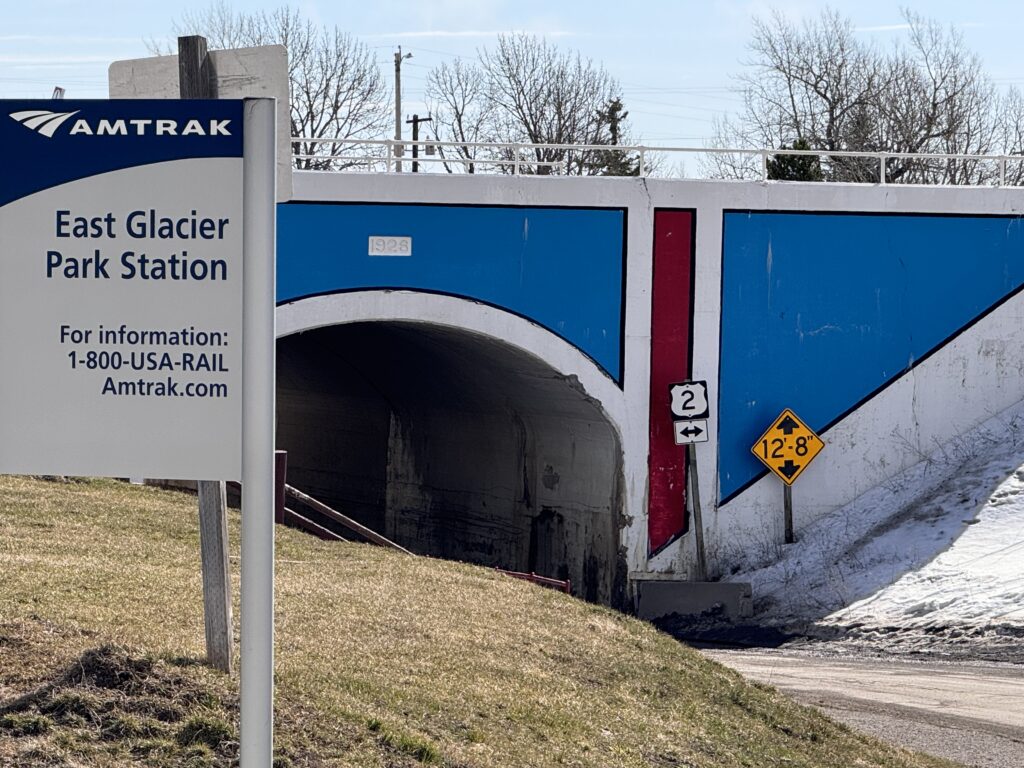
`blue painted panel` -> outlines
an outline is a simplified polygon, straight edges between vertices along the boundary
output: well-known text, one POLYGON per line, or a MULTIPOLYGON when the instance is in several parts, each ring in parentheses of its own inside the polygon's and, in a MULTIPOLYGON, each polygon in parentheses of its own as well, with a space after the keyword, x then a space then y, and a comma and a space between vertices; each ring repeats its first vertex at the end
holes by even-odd
POLYGON ((816 430, 825 429, 1024 285, 1024 229, 1020 218, 952 216, 727 212, 724 229, 720 401, 720 496, 725 501, 761 475, 763 467, 749 451, 752 444, 783 407, 791 407, 816 430))
POLYGON ((278 302, 283 303, 311 295, 358 289, 397 288, 439 292, 481 301, 514 312, 556 333, 588 355, 615 380, 621 383, 621 361, 624 211, 616 209, 565 209, 522 207, 291 203, 278 207, 278 302), (369 236, 412 236, 412 257, 368 256, 369 236))

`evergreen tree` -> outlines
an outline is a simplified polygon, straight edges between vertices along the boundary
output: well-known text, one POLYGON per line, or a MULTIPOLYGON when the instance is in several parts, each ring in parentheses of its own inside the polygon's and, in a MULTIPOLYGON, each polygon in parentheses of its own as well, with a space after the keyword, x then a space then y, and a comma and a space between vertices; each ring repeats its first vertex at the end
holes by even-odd
MULTIPOLYGON (((635 176, 640 175, 639 158, 620 150, 601 152, 602 168, 599 175, 612 176, 635 176)), ((620 97, 614 97, 608 101, 604 107, 597 110, 599 123, 607 125, 608 129, 608 143, 614 146, 620 144, 622 126, 629 113, 625 111, 620 97)))
MULTIPOLYGON (((767 163, 768 176, 770 180, 797 181, 807 181, 816 182, 824 180, 819 157, 806 155, 793 155, 781 154, 770 158, 767 163)), ((794 141, 790 148, 794 150, 811 150, 810 144, 803 138, 794 141)), ((784 144, 781 149, 788 149, 784 144)))

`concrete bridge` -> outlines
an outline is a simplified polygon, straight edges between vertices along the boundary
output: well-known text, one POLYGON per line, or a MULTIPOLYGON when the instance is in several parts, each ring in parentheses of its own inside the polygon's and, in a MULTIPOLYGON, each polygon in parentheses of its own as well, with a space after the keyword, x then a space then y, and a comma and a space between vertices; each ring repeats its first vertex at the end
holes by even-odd
POLYGON ((685 492, 687 453, 673 441, 668 384, 693 377, 709 381, 711 440, 696 447, 706 537, 712 573, 721 573, 781 538, 781 486, 751 455, 752 444, 782 408, 791 407, 825 438, 827 447, 794 488, 796 530, 919 463, 928 453, 1020 400, 1024 353, 1018 292, 1024 283, 1023 193, 1011 190, 677 181, 296 172, 292 199, 279 206, 279 446, 289 451, 292 479, 415 551, 570 579, 587 599, 617 603, 631 595, 631 581, 693 576, 692 515, 685 492))
MULTIPOLYGON (((782 538, 782 487, 751 454, 752 444, 783 408, 791 408, 822 436, 827 447, 794 486, 796 530, 903 476, 1021 400, 1024 368, 1024 191, 1013 189, 460 174, 292 172, 287 134, 283 132, 278 217, 278 444, 289 452, 292 482, 414 551, 572 580, 577 593, 590 600, 625 605, 647 580, 685 581, 694 577, 695 548, 686 451, 674 443, 668 385, 690 378, 707 380, 710 400, 709 441, 696 446, 704 536, 712 576, 771 555, 782 538)), ((223 96, 288 94, 283 48, 214 53, 223 96)), ((114 64, 111 70, 111 96, 177 96, 175 57, 114 64)))

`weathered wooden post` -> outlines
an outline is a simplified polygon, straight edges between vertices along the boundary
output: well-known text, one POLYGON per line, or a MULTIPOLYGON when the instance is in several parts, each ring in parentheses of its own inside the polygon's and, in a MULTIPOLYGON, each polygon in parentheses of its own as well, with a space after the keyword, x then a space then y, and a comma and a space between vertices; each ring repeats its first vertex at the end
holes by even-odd
MULTIPOLYGON (((198 481, 198 489, 205 634, 208 664, 227 673, 231 671, 232 647, 232 614, 226 509, 226 487, 224 481, 198 481)), ((216 98, 216 88, 205 38, 200 36, 178 37, 179 94, 182 99, 205 99, 216 98)))
POLYGON ((228 537, 226 513, 226 483, 213 481, 199 481, 198 489, 205 634, 208 664, 225 672, 231 672, 232 648, 232 620, 231 587, 228 553, 228 537))
POLYGON ((276 450, 275 453, 275 522, 280 525, 284 523, 286 500, 287 468, 287 451, 276 450))

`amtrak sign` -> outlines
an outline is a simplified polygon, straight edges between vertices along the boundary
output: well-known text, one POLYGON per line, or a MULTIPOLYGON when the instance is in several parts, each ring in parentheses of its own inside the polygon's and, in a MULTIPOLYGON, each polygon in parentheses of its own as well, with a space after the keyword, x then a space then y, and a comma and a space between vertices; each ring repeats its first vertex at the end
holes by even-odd
POLYGON ((243 287, 247 266, 243 257, 244 118, 242 101, 129 101, 0 102, 0 147, 5 168, 0 185, 0 473, 160 477, 240 481, 242 470, 243 287))
POLYGON ((167 100, 0 102, 0 401, 0 473, 151 477, 242 481, 244 490, 241 541, 241 766, 268 766, 272 760, 274 499, 275 103, 269 99, 187 101, 167 100))

